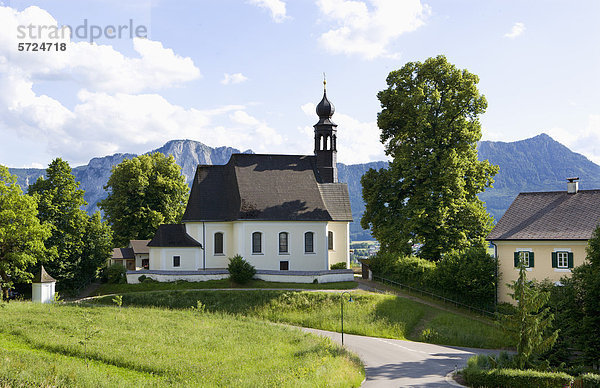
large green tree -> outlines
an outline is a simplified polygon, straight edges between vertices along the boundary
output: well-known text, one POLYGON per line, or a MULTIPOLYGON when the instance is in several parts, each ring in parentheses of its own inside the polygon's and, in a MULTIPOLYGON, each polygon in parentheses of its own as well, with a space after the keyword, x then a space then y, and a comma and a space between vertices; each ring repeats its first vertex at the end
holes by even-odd
POLYGON ((28 268, 44 257, 45 251, 44 242, 50 235, 50 227, 38 220, 37 197, 23 194, 21 189, 16 183, 16 176, 11 175, 6 167, 0 165, 0 285, 5 299, 8 295, 8 291, 14 282, 28 282, 32 277, 28 268))
POLYGON ((59 288, 69 292, 73 292, 86 285, 95 278, 99 270, 109 257, 112 245, 111 230, 107 223, 103 223, 98 212, 90 217, 82 208, 87 204, 84 198, 84 191, 79 188, 79 183, 72 174, 72 170, 67 162, 57 158, 50 163, 46 171, 46 178, 41 177, 33 184, 29 186, 29 194, 37 195, 39 199, 39 219, 51 225, 52 234, 45 242, 48 251, 55 254, 49 254, 45 261, 46 268, 51 275, 57 279, 59 288))
POLYGON ((189 189, 179 167, 172 156, 168 157, 161 153, 154 153, 149 155, 142 155, 122 162, 112 169, 112 173, 105 188, 109 192, 108 197, 99 203, 100 208, 104 211, 104 216, 112 226, 116 244, 122 246, 126 245, 130 239, 148 239, 152 237, 160 224, 179 222, 185 209, 189 189))
POLYGON ((478 161, 476 146, 482 135, 478 116, 486 110, 487 102, 477 89, 478 77, 466 70, 460 70, 446 60, 443 55, 420 62, 411 62, 387 76, 387 88, 377 94, 382 108, 377 120, 385 150, 392 159, 387 169, 369 170, 361 180, 366 209, 361 222, 362 228, 371 228, 373 234, 380 242, 384 251, 409 253, 412 244, 422 244, 419 256, 432 260, 439 260, 444 253, 474 245, 481 245, 492 226, 492 220, 477 195, 491 185, 498 168, 487 161, 478 161))

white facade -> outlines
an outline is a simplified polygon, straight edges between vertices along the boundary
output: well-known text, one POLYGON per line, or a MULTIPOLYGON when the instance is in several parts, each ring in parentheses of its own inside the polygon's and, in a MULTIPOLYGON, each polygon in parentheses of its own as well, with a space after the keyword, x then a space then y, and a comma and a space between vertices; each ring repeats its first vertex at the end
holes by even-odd
POLYGON ((32 283, 32 301, 38 303, 52 303, 54 297, 55 291, 55 282, 46 282, 42 283, 32 283))
POLYGON ((231 222, 191 222, 185 223, 187 233, 204 247, 150 247, 150 270, 198 270, 225 269, 231 257, 239 254, 257 269, 264 270, 279 270, 286 267, 290 271, 315 271, 328 270, 332 264, 344 262, 349 269, 349 222, 303 221, 233 221, 231 222), (253 252, 253 233, 260 233, 260 252, 253 252), (287 234, 287 251, 280 251, 280 236, 283 233, 287 234), (222 253, 215 246, 215 236, 218 233, 222 235, 222 253), (312 233, 312 251, 306 249, 306 233, 312 233), (332 249, 328 249, 328 233, 332 233, 332 249), (179 256, 180 264, 178 268, 173 265, 175 256, 179 256))
POLYGON ((151 247, 149 255, 149 270, 169 270, 192 271, 202 270, 202 249, 198 247, 151 247))

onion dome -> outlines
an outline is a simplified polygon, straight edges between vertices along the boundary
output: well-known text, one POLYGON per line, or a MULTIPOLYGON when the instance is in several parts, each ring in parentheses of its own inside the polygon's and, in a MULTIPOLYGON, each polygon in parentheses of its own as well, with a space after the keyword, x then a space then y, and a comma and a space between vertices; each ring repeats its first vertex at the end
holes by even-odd
POLYGON ((326 81, 323 81, 324 85, 324 94, 322 99, 319 103, 316 108, 316 112, 320 119, 326 119, 331 118, 335 111, 335 108, 333 104, 327 99, 325 85, 326 87, 326 81))

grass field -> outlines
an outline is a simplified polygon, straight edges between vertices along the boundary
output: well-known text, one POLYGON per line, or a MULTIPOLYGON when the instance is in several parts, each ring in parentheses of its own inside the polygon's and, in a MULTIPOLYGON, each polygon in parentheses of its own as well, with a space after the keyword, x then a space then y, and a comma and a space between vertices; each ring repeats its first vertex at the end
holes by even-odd
MULTIPOLYGON (((488 348, 509 348, 510 343, 501 329, 490 321, 489 324, 428 306, 417 302, 391 295, 375 294, 358 291, 352 291, 354 302, 345 302, 344 323, 345 332, 362 335, 400 339, 406 339, 448 345, 488 348)), ((340 331, 340 294, 331 292, 299 292, 275 290, 257 291, 226 290, 220 291, 181 291, 136 293, 123 294, 123 306, 150 306, 177 309, 185 309, 196 305, 197 301, 201 301, 210 312, 225 313, 326 330, 340 331)), ((95 303, 111 304, 111 296, 96 298, 95 303)))
POLYGON ((365 376, 359 360, 327 339, 305 334, 293 328, 265 324, 255 319, 218 313, 150 308, 84 307, 69 305, 42 305, 25 302, 13 302, 0 309, 0 387, 61 386, 109 387, 146 386, 229 386, 255 387, 260 386, 285 387, 359 386, 365 376))
POLYGON ((341 282, 317 284, 309 283, 288 283, 270 282, 259 280, 252 280, 246 284, 240 285, 233 283, 228 279, 213 280, 198 282, 176 281, 178 282, 151 282, 135 284, 103 284, 95 291, 94 295, 102 295, 119 293, 138 292, 156 291, 163 290, 202 289, 242 288, 254 288, 279 289, 283 288, 304 289, 352 289, 357 287, 357 283, 353 281, 349 282, 341 282))

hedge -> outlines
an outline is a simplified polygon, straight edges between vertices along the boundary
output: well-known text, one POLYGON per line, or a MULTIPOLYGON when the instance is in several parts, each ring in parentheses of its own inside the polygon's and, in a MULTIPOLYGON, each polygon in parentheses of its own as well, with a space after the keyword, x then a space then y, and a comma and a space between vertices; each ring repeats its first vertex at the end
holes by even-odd
MULTIPOLYGON (((570 375, 562 372, 543 372, 532 370, 502 369, 493 369, 487 370, 476 368, 467 368, 462 371, 465 382, 471 387, 485 387, 490 388, 494 387, 513 388, 531 387, 542 388, 562 388, 569 385, 573 379, 570 375)), ((587 387, 584 382, 584 387, 587 387)))
POLYGON ((585 388, 599 388, 600 386, 600 375, 590 373, 586 373, 577 378, 576 381, 580 381, 581 380, 583 384, 582 386, 585 388))
POLYGON ((374 275, 404 284, 421 290, 426 291, 472 306, 492 311, 495 309, 496 276, 496 261, 482 248, 474 248, 460 252, 455 252, 445 255, 439 262, 434 262, 421 258, 381 252, 371 258, 370 267, 374 275))

